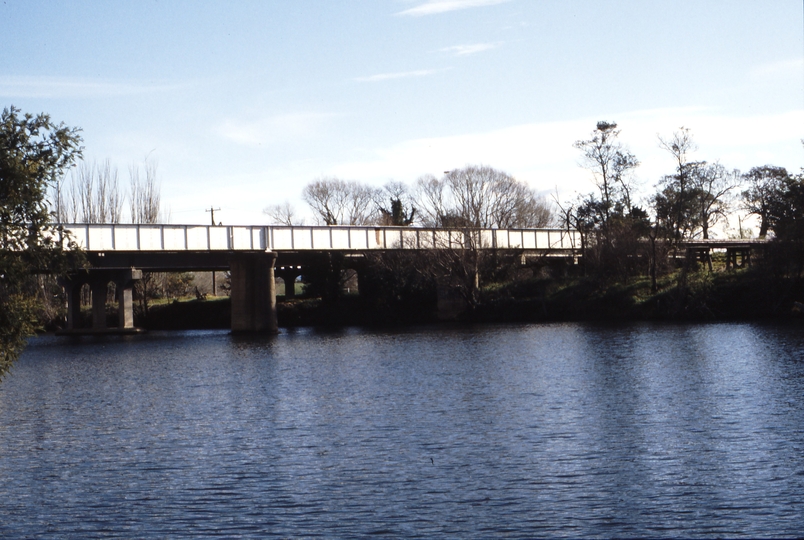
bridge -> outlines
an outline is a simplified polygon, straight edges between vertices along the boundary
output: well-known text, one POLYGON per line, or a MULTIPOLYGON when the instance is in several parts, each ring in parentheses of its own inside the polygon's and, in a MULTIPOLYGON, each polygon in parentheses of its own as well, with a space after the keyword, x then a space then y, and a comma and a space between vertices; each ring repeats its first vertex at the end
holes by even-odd
POLYGON ((277 270, 286 283, 293 283, 304 265, 312 261, 311 255, 335 252, 358 258, 369 252, 463 249, 520 251, 524 256, 574 257, 580 248, 581 240, 578 231, 562 229, 444 229, 409 227, 307 226, 241 226, 81 224, 62 224, 63 228, 86 254, 90 268, 67 277, 64 282, 67 298, 67 332, 106 333, 105 303, 107 284, 112 281, 116 284, 119 318, 118 332, 135 332, 133 317, 133 283, 142 278, 142 272, 199 271, 216 271, 227 270, 231 272, 232 332, 273 332, 277 331, 275 280, 277 270), (92 329, 79 329, 81 286, 88 284, 92 292, 92 329))

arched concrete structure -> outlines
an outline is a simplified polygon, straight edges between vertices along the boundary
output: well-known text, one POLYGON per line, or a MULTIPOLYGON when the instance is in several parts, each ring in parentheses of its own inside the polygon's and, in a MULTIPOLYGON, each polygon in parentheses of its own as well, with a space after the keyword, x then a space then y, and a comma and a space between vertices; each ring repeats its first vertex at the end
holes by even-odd
POLYGON ((85 284, 90 287, 92 302, 92 331, 101 332, 107 329, 105 309, 109 282, 115 282, 119 317, 118 330, 135 331, 133 313, 133 296, 132 291, 134 282, 142 278, 142 271, 130 267, 129 269, 113 270, 101 269, 76 273, 62 280, 67 299, 67 317, 66 332, 81 332, 80 321, 81 289, 85 284))

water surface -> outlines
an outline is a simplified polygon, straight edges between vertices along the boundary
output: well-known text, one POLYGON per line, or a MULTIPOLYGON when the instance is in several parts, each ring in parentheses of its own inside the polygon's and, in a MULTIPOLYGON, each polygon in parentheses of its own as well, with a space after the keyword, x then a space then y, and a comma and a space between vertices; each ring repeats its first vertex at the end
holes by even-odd
POLYGON ((239 338, 224 332, 182 332, 111 338, 36 338, 0 388, 0 537, 119 538, 368 536, 421 537, 647 536, 652 537, 795 536, 804 534, 804 327, 741 324, 662 326, 643 324, 616 327, 557 324, 419 329, 391 332, 350 329, 337 332, 287 331, 273 338, 239 338))

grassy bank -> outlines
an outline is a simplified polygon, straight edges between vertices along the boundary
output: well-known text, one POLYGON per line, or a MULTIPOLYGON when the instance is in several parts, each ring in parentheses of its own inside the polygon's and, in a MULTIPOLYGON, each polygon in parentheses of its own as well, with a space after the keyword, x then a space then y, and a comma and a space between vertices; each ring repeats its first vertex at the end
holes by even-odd
POLYGON ((490 286, 484 292, 482 304, 468 315, 472 320, 495 321, 528 321, 565 320, 588 321, 649 320, 684 321, 747 320, 791 317, 795 311, 795 302, 804 300, 804 284, 801 280, 769 277, 758 271, 749 269, 730 272, 711 272, 704 270, 689 272, 678 271, 658 279, 656 292, 652 291, 650 279, 646 277, 635 278, 625 283, 602 281, 588 278, 536 279, 490 286))

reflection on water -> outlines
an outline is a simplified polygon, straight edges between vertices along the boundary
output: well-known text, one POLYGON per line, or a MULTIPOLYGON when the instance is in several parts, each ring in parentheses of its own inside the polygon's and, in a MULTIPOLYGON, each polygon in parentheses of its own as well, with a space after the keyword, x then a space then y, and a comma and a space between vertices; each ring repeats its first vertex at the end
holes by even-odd
POLYGON ((804 534, 804 333, 800 327, 741 324, 612 327, 560 324, 380 332, 350 329, 339 332, 292 331, 273 338, 241 338, 222 332, 189 332, 73 341, 50 337, 36 338, 0 389, 0 536, 12 537, 56 536, 62 538, 108 537, 359 536, 367 535, 480 537, 587 536, 792 536, 804 534))

